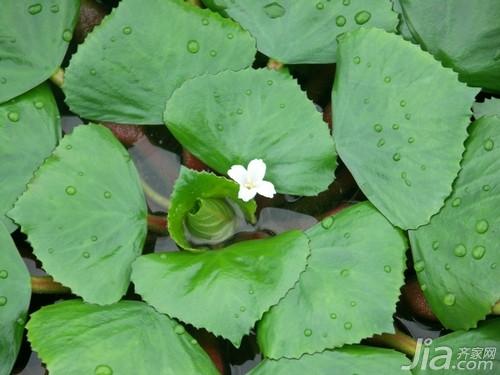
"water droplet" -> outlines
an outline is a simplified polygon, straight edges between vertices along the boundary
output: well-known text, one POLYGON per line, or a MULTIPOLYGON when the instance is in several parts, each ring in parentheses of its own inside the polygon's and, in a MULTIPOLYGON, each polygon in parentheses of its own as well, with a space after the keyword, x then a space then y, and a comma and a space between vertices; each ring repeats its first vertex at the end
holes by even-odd
POLYGON ((91 237, 91 241, 96 242, 98 239, 98 237, 94 235, 92 236, 91 237))
POLYGON ((331 313, 330 316, 331 319, 334 320, 338 317, 337 316, 335 313, 331 313))
POLYGON ((483 234, 487 232, 489 228, 489 224, 487 220, 483 219, 478 221, 477 222, 475 228, 478 234, 483 234))
POLYGON ((76 174, 78 174, 78 176, 84 176, 84 172, 82 171, 80 171, 76 174))
POLYGON ((224 130, 224 126, 223 125, 219 123, 219 124, 216 125, 216 129, 219 131, 223 131, 224 130))
POLYGON ((448 306, 452 306, 455 304, 456 300, 455 294, 449 293, 445 295, 443 299, 443 303, 448 306))
POLYGON ((475 246, 472 251, 472 257, 477 260, 480 260, 485 255, 486 249, 484 246, 478 245, 479 246, 475 246))
POLYGON ((69 144, 65 146, 65 149, 70 150, 72 149, 72 145, 69 144))
POLYGON ((400 126, 399 124, 393 124, 392 127, 392 129, 397 130, 401 127, 400 126))
POLYGON ((416 272, 420 272, 424 270, 425 266, 425 265, 424 261, 421 260, 416 262, 415 261, 414 268, 416 272))
POLYGON ((65 30, 64 31, 62 37, 64 41, 69 42, 71 41, 73 34, 71 30, 67 29, 65 30))
POLYGON ((432 248, 433 250, 437 250, 438 249, 440 245, 439 241, 433 241, 432 244, 432 248))
POLYGON ((251 296, 252 295, 254 294, 254 291, 251 287, 248 292, 251 296))
POLYGON ((494 147, 494 141, 490 138, 489 138, 484 141, 483 146, 486 151, 491 151, 494 147))
POLYGON ((343 2, 342 2, 344 6, 349 6, 351 2, 351 0, 343 0, 343 2))
POLYGON ((103 198, 110 199, 112 197, 112 193, 109 191, 105 191, 103 195, 105 197, 103 198))
POLYGON ((175 326, 174 331, 176 334, 180 335, 185 333, 185 327, 180 324, 179 324, 175 326))
POLYGON ((488 184, 482 186, 482 190, 487 192, 488 191, 492 190, 491 189, 490 185, 486 185, 488 184))
POLYGON ((98 365, 95 369, 94 373, 96 374, 94 375, 112 375, 113 373, 113 372, 112 368, 107 365, 98 365))
POLYGON ((463 257, 466 255, 467 251, 466 247, 462 244, 458 244, 454 249, 454 255, 458 257, 463 257))
POLYGON ((59 11, 59 5, 55 4, 50 7, 50 11, 53 13, 58 13, 59 11))
POLYGON ((244 306, 240 306, 240 312, 245 312, 246 311, 246 307, 244 306))
POLYGON ((384 78, 384 82, 386 83, 390 83, 392 79, 390 76, 385 76, 384 78))
POLYGON ((350 304, 351 307, 355 307, 357 305, 356 301, 351 301, 350 304))
POLYGON ((316 9, 321 10, 325 9, 324 8, 324 4, 322 2, 318 2, 316 5, 316 9))
POLYGON ((383 128, 384 127, 380 124, 375 124, 373 127, 375 131, 379 133, 382 132, 383 128))
POLYGON ((212 57, 216 57, 217 55, 217 51, 215 50, 211 50, 209 53, 210 56, 212 57))
POLYGON ((77 190, 74 186, 67 186, 65 189, 66 194, 71 196, 76 194, 77 190))
POLYGON ((401 107, 405 107, 407 104, 405 100, 401 100, 399 104, 400 104, 401 107))
POLYGON ((49 254, 53 254, 54 253, 54 249, 52 248, 50 248, 47 250, 49 254))
POLYGON ((336 24, 338 27, 342 27, 346 24, 347 20, 346 19, 343 15, 340 15, 336 17, 336 24))
POLYGON ((197 340, 193 338, 193 339, 190 340, 190 342, 193 346, 194 345, 198 344, 197 340))
POLYGON ((304 331, 304 335, 307 337, 311 336, 312 334, 312 330, 310 329, 305 329, 304 331))
POLYGON ((321 225, 324 229, 330 229, 332 226, 334 222, 334 218, 331 216, 322 220, 321 225))
POLYGON ((354 18, 355 18, 355 22, 359 25, 362 25, 366 23, 370 20, 372 14, 364 10, 357 13, 356 14, 354 18))
POLYGON ((8 276, 8 271, 6 270, 0 270, 0 279, 6 279, 8 276))
POLYGON ((346 330, 350 330, 352 327, 352 323, 350 322, 346 322, 344 323, 344 327, 346 330))
POLYGON ((19 317, 16 321, 17 324, 21 326, 23 326, 25 323, 25 318, 21 317, 19 317))
POLYGON ((496 269, 497 265, 496 263, 492 263, 490 266, 491 269, 496 269))
POLYGON ((245 95, 250 96, 252 94, 252 90, 250 89, 248 89, 245 91, 245 95))
POLYGON ((349 232, 345 232, 344 234, 344 238, 349 239, 351 237, 351 233, 349 232))
POLYGON ((233 316, 235 317, 233 318, 239 318, 239 314, 237 313, 236 312, 233 316))
POLYGON ((368 104, 369 102, 369 98, 364 98, 363 101, 364 104, 368 104))
POLYGON ((265 13, 269 18, 273 19, 278 18, 283 16, 286 12, 285 8, 275 1, 264 6, 263 9, 265 13))
POLYGON ((194 54, 198 52, 200 48, 198 41, 194 40, 189 40, 187 44, 187 49, 190 53, 194 54))
POLYGON ((281 110, 282 109, 286 108, 286 104, 282 103, 280 105, 281 110))
POLYGON ((394 161, 399 161, 401 160, 401 156, 400 153, 395 153, 392 158, 394 161))
POLYGON ((353 58, 353 62, 356 64, 360 64, 361 60, 362 59, 358 56, 356 56, 353 58))
POLYGON ((348 269, 343 269, 342 271, 341 269, 340 275, 344 277, 345 277, 349 276, 350 272, 348 269))
POLYGON ((451 204, 453 208, 454 207, 459 207, 461 203, 461 199, 462 198, 458 197, 454 199, 453 199, 451 204))
POLYGON ((233 39, 234 37, 235 36, 231 33, 229 33, 225 36, 229 39, 233 39))
POLYGON ((209 24, 209 20, 207 18, 203 18, 202 21, 202 25, 207 26, 209 24))
POLYGON ((422 164, 420 167, 421 170, 424 171, 426 170, 426 165, 422 164))
POLYGON ((14 111, 10 111, 9 113, 8 111, 7 118, 12 122, 18 122, 20 118, 19 113, 14 111))
POLYGON ((444 267, 445 269, 445 270, 449 271, 451 268, 451 267, 447 262, 444 267))
POLYGON ((427 290, 427 285, 425 284, 421 284, 421 290, 423 291, 427 290))
POLYGON ((132 32, 132 28, 129 26, 127 26, 122 29, 122 33, 126 35, 130 35, 132 32))
POLYGON ((410 144, 414 143, 415 140, 414 137, 409 137, 407 141, 408 141, 409 145, 410 144))
POLYGON ((242 115, 244 111, 243 110, 242 108, 238 108, 236 111, 236 112, 238 115, 242 115))
POLYGON ((382 138, 380 138, 377 143, 377 147, 379 148, 383 146, 385 144, 385 140, 382 138))
POLYGON ((271 80, 267 80, 267 84, 268 86, 272 86, 274 82, 271 80))
POLYGON ((410 120, 411 118, 411 114, 410 113, 406 113, 404 117, 406 118, 404 119, 410 120))
POLYGON ((3 296, 0 296, 0 306, 2 306, 6 305, 7 301, 7 297, 3 296))
POLYGON ((92 69, 94 68, 90 69, 89 73, 94 76, 95 76, 97 72, 96 73, 96 69, 92 69))
POLYGON ((7 78, 5 77, 1 77, 0 79, 0 83, 2 84, 6 84, 7 82, 7 78))
POLYGON ((389 273, 393 270, 392 269, 390 265, 386 265, 384 267, 384 271, 387 273, 389 273))
POLYGON ((88 252, 84 252, 83 251, 82 256, 87 259, 90 258, 90 253, 88 252))
POLYGON ((28 8, 28 12, 32 15, 35 15, 41 12, 43 8, 41 4, 37 3, 37 4, 30 5, 28 8))

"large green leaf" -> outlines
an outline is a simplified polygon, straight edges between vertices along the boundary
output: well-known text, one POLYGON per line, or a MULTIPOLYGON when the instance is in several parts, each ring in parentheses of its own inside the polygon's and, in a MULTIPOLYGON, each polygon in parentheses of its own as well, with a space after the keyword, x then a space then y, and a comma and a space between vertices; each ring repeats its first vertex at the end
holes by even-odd
POLYGON ((493 0, 472 1, 468 0, 400 0, 406 24, 415 38, 422 46, 426 50, 433 54, 446 66, 451 67, 458 72, 462 80, 473 86, 483 87, 490 90, 500 91, 500 25, 498 21, 500 17, 500 2, 493 0))
POLYGON ((445 199, 451 193, 451 186, 459 171, 473 99, 478 90, 467 87, 458 81, 457 76, 452 70, 443 68, 432 56, 398 36, 378 29, 360 29, 341 38, 339 46, 339 61, 333 90, 335 137, 339 154, 368 198, 393 224, 405 229, 414 228, 429 222, 431 216, 441 208, 445 199))
POLYGON ((474 103, 473 108, 475 118, 477 119, 483 116, 488 116, 493 115, 500 116, 500 99, 496 98, 487 99, 481 103, 474 103))
POLYGON ((392 350, 363 346, 353 346, 331 351, 326 351, 312 355, 307 354, 298 359, 285 359, 275 360, 265 359, 247 375, 299 375, 312 374, 317 375, 348 374, 367 375, 378 374, 395 375, 410 374, 410 371, 401 371, 401 366, 407 365, 409 361, 403 354, 392 350))
POLYGON ((497 212, 500 202, 500 117, 482 117, 471 126, 471 131, 459 176, 454 185, 453 193, 447 200, 444 208, 431 220, 430 224, 410 232, 410 236, 417 274, 426 298, 435 314, 446 327, 454 329, 467 329, 476 326, 477 321, 484 318, 490 311, 493 304, 500 300, 500 254, 498 246, 498 240, 500 236, 500 217, 497 212))
POLYGON ((465 332, 461 331, 454 332, 438 338, 432 341, 428 339, 424 343, 423 349, 429 353, 428 359, 424 360, 425 353, 421 353, 418 359, 414 359, 414 363, 418 360, 418 364, 413 371, 413 375, 421 375, 425 374, 440 375, 480 374, 491 375, 498 375, 500 367, 500 359, 498 352, 500 349, 500 318, 484 322, 476 329, 465 332), (422 363, 426 363, 425 368, 422 363))
POLYGON ((266 357, 273 358, 297 358, 306 353, 310 354, 352 343, 357 343, 362 339, 377 333, 393 331, 393 321, 392 317, 404 278, 406 240, 400 231, 392 226, 370 203, 365 202, 346 209, 336 215, 327 218, 306 232, 310 240, 311 253, 306 270, 301 276, 298 283, 277 306, 273 306, 258 325, 258 338, 259 346, 266 357))
POLYGON ((142 375, 159 374, 163 375, 196 374, 219 374, 207 355, 194 339, 180 325, 141 302, 124 301, 108 306, 99 306, 86 304, 78 300, 70 300, 45 307, 34 313, 28 323, 28 336, 33 348, 46 364, 51 375, 84 375, 93 374, 98 375, 127 374, 142 375))
POLYGON ((177 0, 149 0, 146 7, 142 0, 124 0, 86 39, 72 59, 65 76, 64 90, 67 96, 66 101, 72 110, 85 118, 135 124, 161 124, 165 102, 182 82, 203 73, 214 73, 227 69, 237 70, 248 66, 253 62, 255 51, 254 40, 234 22, 208 10, 203 10, 177 0))
POLYGON ((238 198, 239 185, 232 181, 208 172, 199 172, 181 167, 180 174, 175 183, 171 197, 171 203, 168 215, 168 223, 169 233, 172 239, 180 246, 189 250, 195 250, 186 237, 186 232, 185 222, 186 218, 200 199, 212 199, 229 200, 239 207, 248 222, 255 223, 256 219, 255 217, 256 205, 255 201, 244 202, 238 198))
POLYGON ((24 323, 29 305, 31 294, 31 286, 29 273, 4 225, 0 221, 0 374, 9 374, 16 359, 21 342, 24 328, 24 323))
POLYGON ((76 23, 79 9, 79 0, 41 0, 37 1, 25 0, 2 0, 0 15, 0 104, 33 88, 51 76, 60 65, 72 36, 73 29, 76 23))
POLYGON ((133 265, 132 279, 136 290, 145 300, 159 311, 230 340, 235 346, 239 346, 243 335, 247 334, 264 312, 279 301, 295 283, 306 266, 309 249, 307 236, 298 231, 291 231, 266 239, 241 242, 220 250, 198 253, 172 252, 142 256, 133 265))
POLYGON ((176 138, 195 155, 221 174, 225 174, 233 164, 247 164, 253 159, 263 159, 267 166, 266 180, 271 181, 278 192, 299 195, 315 195, 327 188, 334 178, 333 173, 336 165, 334 145, 327 126, 323 121, 320 114, 292 78, 282 73, 265 69, 257 70, 250 69, 237 72, 225 72, 215 75, 206 75, 190 80, 175 92, 167 104, 164 118, 167 125, 176 138))
POLYGON ((54 149, 61 135, 59 116, 56 104, 48 85, 42 85, 15 99, 0 105, 0 161, 0 176, 4 176, 4 181, 0 186, 0 210, 1 220, 11 232, 17 227, 5 214, 13 205, 19 195, 26 189, 26 185, 32 177, 34 171, 54 149))
POLYGON ((389 31, 394 31, 398 23, 398 16, 391 8, 391 0, 334 0, 315 1, 307 0, 252 0, 227 0, 223 2, 225 12, 239 23, 256 38, 259 51, 284 63, 292 64, 305 63, 331 63, 336 61, 336 36, 363 26, 370 26, 383 28, 389 31))
POLYGON ((26 191, 20 198, 8 215, 21 225, 21 230, 27 235, 36 255, 43 263, 44 269, 58 281, 69 287, 88 302, 106 304, 118 301, 128 288, 132 262, 141 252, 146 233, 146 205, 137 172, 127 152, 108 129, 99 125, 78 126, 72 134, 63 138, 54 152, 36 172, 26 191))

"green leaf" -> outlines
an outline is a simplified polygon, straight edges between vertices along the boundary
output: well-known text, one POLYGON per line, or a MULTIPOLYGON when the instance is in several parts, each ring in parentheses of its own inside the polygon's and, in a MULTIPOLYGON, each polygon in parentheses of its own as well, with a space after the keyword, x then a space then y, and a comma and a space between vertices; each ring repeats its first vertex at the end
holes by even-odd
MULTIPOLYGON (((185 232, 185 222, 189 217, 191 212, 196 206, 200 199, 219 199, 227 202, 231 202, 240 209, 248 222, 255 223, 256 221, 255 215, 256 207, 255 201, 244 202, 238 198, 239 185, 234 182, 223 177, 219 177, 211 173, 205 172, 198 172, 181 166, 180 174, 174 185, 171 197, 171 203, 168 216, 168 223, 169 233, 171 237, 178 245, 187 250, 197 251, 189 242, 185 232)), ((208 231, 215 230, 214 236, 218 234, 217 228, 207 228, 208 231)), ((238 218, 236 217, 230 221, 238 222, 238 218)), ((214 238, 221 240, 221 238, 214 238)))
POLYGON ((0 374, 10 374, 18 353, 21 344, 25 321, 30 301, 31 293, 31 286, 30 275, 9 234, 2 223, 0 223, 0 374))
POLYGON ((289 64, 308 63, 332 63, 336 61, 336 36, 363 26, 384 28, 389 31, 394 31, 398 22, 398 15, 391 10, 391 0, 353 0, 340 0, 312 1, 280 0, 274 1, 268 0, 234 0, 223 2, 225 12, 239 23, 256 38, 258 50, 271 57, 281 62, 289 64))
POLYGON ((298 231, 290 231, 268 239, 240 242, 223 249, 198 253, 174 252, 141 256, 133 265, 132 279, 136 290, 145 300, 159 311, 230 340, 235 346, 239 346, 243 335, 247 334, 254 325, 271 306, 277 303, 295 283, 306 266, 309 249, 307 236, 298 231))
POLYGON ((488 116, 493 115, 500 116, 500 99, 496 98, 487 99, 481 103, 474 103, 473 108, 475 118, 478 119, 483 116, 488 116))
POLYGON ((9 231, 13 231, 17 226, 4 214, 11 208, 18 197, 25 189, 34 172, 48 155, 53 151, 61 135, 59 115, 52 93, 47 85, 42 85, 15 99, 0 105, 0 142, 1 146, 0 151, 0 176, 5 176, 5 182, 0 185, 0 208, 1 220, 6 226, 9 231))
POLYGON ((424 346, 429 355, 426 368, 420 363, 413 371, 414 375, 430 374, 437 375, 483 374, 497 375, 500 367, 500 360, 498 353, 500 338, 500 318, 481 323, 479 328, 465 332, 466 331, 457 331, 434 339, 432 343, 424 346), (474 360, 472 357, 472 351, 476 350, 476 356, 474 360))
POLYGON ((79 0, 43 0, 39 1, 23 0, 2 0, 0 16, 0 103, 4 102, 21 94, 40 84, 51 76, 61 64, 78 18, 79 0))
POLYGON ((175 92, 167 104, 164 118, 168 127, 181 144, 219 173, 226 174, 232 165, 239 164, 247 165, 253 159, 263 159, 267 166, 266 179, 272 182, 278 192, 299 195, 315 195, 327 188, 334 178, 334 170, 336 165, 334 145, 327 126, 322 120, 321 115, 307 98, 298 85, 290 76, 266 69, 256 70, 249 69, 237 72, 228 71, 215 75, 206 75, 190 80, 175 92))
POLYGON ((316 375, 345 374, 369 375, 376 374, 396 375, 407 374, 411 372, 402 371, 400 366, 409 364, 408 359, 403 354, 392 350, 363 346, 353 346, 331 351, 325 351, 321 353, 310 355, 306 354, 299 359, 289 359, 285 358, 278 360, 265 359, 247 375, 297 375, 312 374, 316 375))
POLYGON ((422 46, 426 50, 433 54, 446 66, 451 67, 459 73, 460 79, 473 86, 481 87, 495 91, 500 91, 500 24, 498 20, 500 16, 500 3, 496 0, 471 1, 467 0, 441 0, 437 2, 433 0, 400 0, 406 24, 415 38, 422 46))
POLYGON ((410 232, 412 249, 419 281, 432 310, 445 327, 453 329, 468 329, 473 327, 491 311, 491 307, 500 299, 500 253, 498 249, 498 241, 500 234, 500 219, 497 208, 500 204, 500 117, 483 117, 472 124, 460 175, 455 182, 453 192, 440 212, 432 218, 430 224, 410 232))
POLYGON ((401 0, 392 0, 393 6, 393 10, 398 13, 399 23, 397 28, 399 33, 404 39, 416 44, 417 43, 410 31, 407 24, 406 23, 402 14, 403 10, 402 12, 401 0))
POLYGON ((237 70, 251 65, 256 51, 253 38, 234 22, 208 10, 203 10, 177 0, 150 0, 147 7, 142 0, 124 0, 86 39, 72 59, 65 75, 64 89, 66 100, 72 111, 85 118, 96 120, 135 124, 161 124, 166 101, 182 82, 203 73, 214 73, 227 69, 237 70))
POLYGON ((392 226, 369 202, 358 204, 324 220, 305 232, 310 239, 311 254, 306 271, 302 275, 297 284, 278 305, 272 307, 259 324, 257 329, 259 346, 266 357, 275 359, 283 357, 297 358, 306 353, 311 354, 347 344, 358 343, 361 339, 383 332, 393 332, 393 315, 404 279, 406 240, 400 231, 392 226))
POLYGON ((174 375, 183 374, 218 374, 208 356, 198 344, 184 329, 173 320, 159 313, 142 302, 124 301, 108 306, 99 306, 86 304, 78 300, 71 300, 44 307, 33 314, 28 324, 28 338, 33 347, 47 367, 51 375, 93 375, 131 374, 143 375, 150 374, 174 375))
POLYGON ((57 280, 91 303, 108 304, 118 301, 128 288, 132 262, 141 253, 146 233, 146 205, 137 172, 127 152, 109 130, 99 125, 90 125, 76 127, 72 134, 63 138, 54 152, 36 172, 26 191, 20 198, 9 214, 21 227, 34 249, 35 256, 43 262, 43 268, 57 280))
POLYGON ((457 80, 457 75, 452 70, 443 68, 433 57, 416 46, 396 35, 375 29, 361 29, 345 35, 339 43, 339 59, 333 92, 335 137, 339 154, 353 175, 361 189, 374 205, 395 225, 405 229, 413 229, 429 222, 431 216, 440 210, 445 199, 451 193, 452 183, 458 173, 471 112, 470 108, 477 90, 469 88, 457 80))

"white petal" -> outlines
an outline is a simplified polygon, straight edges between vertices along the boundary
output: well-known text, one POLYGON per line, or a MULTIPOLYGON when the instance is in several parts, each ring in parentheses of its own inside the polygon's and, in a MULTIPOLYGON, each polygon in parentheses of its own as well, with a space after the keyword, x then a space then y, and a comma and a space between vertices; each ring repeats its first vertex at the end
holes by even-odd
POLYGON ((257 184, 264 179, 264 178, 266 171, 266 165, 263 161, 262 159, 254 159, 248 163, 248 176, 249 180, 257 184))
POLYGON ((227 172, 228 176, 239 184, 242 185, 246 183, 247 177, 247 170, 241 165, 233 165, 227 172))
POLYGON ((253 198, 254 198, 257 193, 257 189, 255 188, 249 189, 241 185, 238 194, 238 198, 246 202, 247 202, 253 198))
POLYGON ((271 198, 276 194, 276 192, 274 186, 271 182, 267 181, 261 181, 257 187, 257 193, 266 197, 271 198))

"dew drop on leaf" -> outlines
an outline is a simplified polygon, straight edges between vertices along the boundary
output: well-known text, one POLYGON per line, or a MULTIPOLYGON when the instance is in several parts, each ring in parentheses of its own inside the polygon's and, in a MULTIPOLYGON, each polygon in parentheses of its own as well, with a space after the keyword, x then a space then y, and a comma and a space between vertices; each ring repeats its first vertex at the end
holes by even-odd
POLYGON ((122 33, 126 35, 130 35, 132 32, 132 28, 129 26, 127 26, 122 29, 122 33))
POLYGON ((252 94, 252 90, 250 89, 248 89, 245 91, 245 95, 250 96, 252 94))
POLYGON ((449 271, 451 268, 451 267, 447 262, 444 267, 445 269, 445 270, 449 271))
POLYGON ((18 122, 20 118, 19 113, 14 111, 10 111, 9 113, 8 111, 7 118, 12 122, 18 122))
POLYGON ((494 141, 490 138, 489 138, 484 141, 483 146, 486 151, 491 151, 494 147, 494 141))
POLYGON ((361 60, 362 59, 358 56, 356 56, 353 58, 353 62, 356 64, 360 64, 361 60))
POLYGON ((96 242, 98 239, 98 237, 94 235, 92 236, 91 237, 91 241, 96 242))
POLYGON ((478 234, 483 234, 487 232, 489 228, 489 224, 487 220, 483 219, 477 222, 475 228, 478 234))
POLYGON ((390 265, 386 265, 384 267, 384 271, 387 273, 389 273, 393 270, 392 269, 390 265))
POLYGON ((231 33, 229 33, 226 35, 228 39, 233 39, 234 37, 235 36, 231 33))
POLYGON ((378 133, 382 132, 383 128, 384 127, 380 124, 375 124, 373 127, 376 132, 378 133))
POLYGON ((425 266, 425 265, 424 261, 420 260, 421 261, 417 261, 414 265, 414 268, 416 272, 420 272, 424 270, 425 266))
POLYGON ((203 18, 202 21, 202 25, 207 26, 209 24, 209 20, 207 18, 203 18))
POLYGON ((90 69, 89 73, 94 76, 95 76, 97 72, 96 73, 96 69, 92 69, 94 68, 90 69))
POLYGON ((453 208, 454 207, 459 207, 461 203, 461 198, 457 197, 458 198, 453 199, 451 204, 453 208))
POLYGON ((178 324, 174 329, 174 332, 179 335, 180 335, 185 333, 185 329, 182 325, 178 324))
POLYGON ((100 365, 95 368, 94 373, 96 375, 112 375, 113 373, 113 372, 112 368, 107 365, 100 365))
POLYGON ((350 276, 349 275, 350 273, 348 269, 343 269, 342 271, 341 269, 340 275, 344 277, 350 276))
POLYGON ((321 10, 325 9, 324 8, 324 4, 322 2, 318 2, 316 5, 316 9, 321 10))
POLYGON ((496 269, 497 265, 496 263, 492 263, 490 266, 491 269, 496 269))
POLYGON ((3 296, 0 296, 0 306, 2 306, 6 305, 7 301, 7 297, 3 296))
POLYGON ((272 81, 274 80, 267 80, 267 84, 268 86, 272 86, 274 82, 272 81))
POLYGON ((335 313, 331 313, 330 316, 331 319, 334 320, 338 317, 337 316, 335 313))
POLYGON ((344 6, 349 6, 351 2, 351 0, 343 0, 343 2, 342 2, 344 6))
POLYGON ((67 186, 65 189, 66 194, 72 196, 76 194, 77 190, 74 186, 67 186))
POLYGON ((485 254, 486 250, 487 249, 483 246, 479 245, 477 246, 475 246, 472 251, 472 257, 477 260, 478 260, 482 259, 485 254))
POLYGON ((216 128, 218 131, 222 131, 224 130, 224 126, 222 124, 218 124, 217 123, 216 128))
POLYGON ((187 49, 190 53, 194 54, 198 52, 200 48, 198 41, 194 40, 189 40, 187 44, 187 49))
POLYGON ((265 13, 269 18, 273 19, 282 17, 286 12, 285 8, 283 6, 276 2, 272 2, 264 6, 263 9, 265 13))
POLYGON ((71 41, 73 35, 71 30, 67 29, 65 30, 64 31, 62 37, 64 41, 69 42, 71 41))
POLYGON ((242 115, 243 113, 243 109, 242 108, 238 108, 236 111, 236 112, 238 115, 242 115))
POLYGON ((310 329, 305 329, 304 332, 304 336, 308 337, 312 335, 312 330, 310 329))
POLYGON ((344 323, 344 327, 346 330, 350 330, 352 327, 352 323, 350 322, 346 322, 344 323))
POLYGON ((413 144, 415 140, 414 137, 409 137, 407 141, 408 141, 409 144, 413 144))
POLYGON ((35 108, 38 109, 42 109, 44 107, 44 103, 41 101, 35 101, 34 104, 35 108))
POLYGON ((410 120, 411 118, 411 114, 410 113, 406 113, 405 115, 405 119, 410 120))
POLYGON ((401 160, 401 156, 400 153, 395 153, 392 158, 394 161, 399 161, 401 160))
POLYGON ((492 190, 491 189, 490 185, 486 185, 488 184, 482 186, 482 190, 487 192, 488 191, 492 190))
POLYGON ((104 198, 109 199, 112 197, 112 193, 109 191, 105 191, 103 195, 104 195, 104 198))
POLYGON ((357 13, 354 18, 356 23, 359 25, 362 25, 366 23, 370 20, 372 14, 364 10, 357 13))
POLYGON ((245 312, 246 311, 246 307, 244 306, 240 306, 240 312, 245 312))
POLYGON ((421 290, 423 291, 427 290, 427 285, 426 284, 422 284, 421 286, 421 290))
POLYGON ((29 6, 28 9, 29 14, 34 15, 35 15, 41 12, 43 8, 41 4, 40 3, 36 3, 29 6))
POLYGON ((343 15, 340 15, 336 17, 336 24, 338 27, 342 27, 346 24, 347 20, 346 19, 343 15))
POLYGON ((385 140, 382 138, 380 138, 377 143, 377 147, 379 148, 383 146, 385 144, 385 140))
POLYGON ((392 129, 397 130, 401 127, 400 126, 399 124, 393 124, 392 127, 392 129))
POLYGON ((0 279, 6 279, 8 276, 8 271, 6 270, 0 270, 0 279))
POLYGON ((400 102, 400 106, 403 107, 405 107, 407 103, 406 102, 405 100, 401 100, 400 102))
POLYGON ((322 220, 321 225, 324 229, 330 229, 332 226, 334 222, 334 218, 331 216, 322 220))
POLYGON ((458 244, 454 249, 453 251, 455 256, 459 257, 463 257, 466 255, 467 251, 466 247, 462 244, 458 244))
POLYGON ((83 251, 82 256, 87 259, 90 258, 90 253, 88 252, 84 252, 83 251))
POLYGON ((350 304, 351 307, 355 307, 357 305, 356 301, 351 301, 350 304))
POLYGON ((50 11, 53 13, 58 13, 59 11, 59 5, 55 4, 50 7, 50 11))
POLYGON ((440 245, 439 241, 433 241, 432 244, 432 248, 433 250, 437 250, 438 249, 440 245))
POLYGON ((211 50, 209 53, 210 56, 212 57, 216 57, 217 55, 217 51, 215 50, 211 50))
POLYGON ((455 304, 456 300, 455 294, 449 293, 445 295, 443 299, 443 303, 448 306, 452 306, 455 304))
POLYGON ((390 83, 392 79, 390 76, 385 76, 384 78, 384 82, 386 83, 390 83))
POLYGON ((7 82, 7 78, 5 77, 1 77, 0 80, 0 84, 6 84, 7 82))

